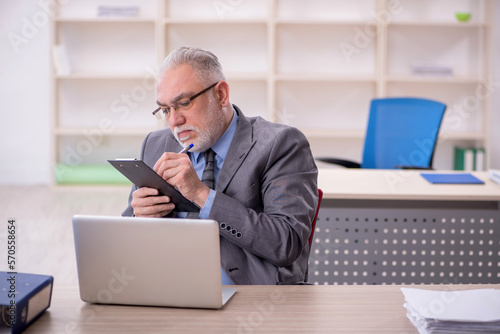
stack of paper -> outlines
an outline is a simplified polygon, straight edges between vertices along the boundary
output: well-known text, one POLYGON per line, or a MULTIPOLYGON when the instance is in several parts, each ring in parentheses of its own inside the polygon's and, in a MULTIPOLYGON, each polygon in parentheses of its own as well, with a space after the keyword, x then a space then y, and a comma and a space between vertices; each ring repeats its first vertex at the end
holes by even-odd
POLYGON ((500 184, 500 170, 490 169, 489 170, 489 178, 499 184, 500 184))
POLYGON ((407 310, 407 316, 413 324, 418 330, 420 334, 429 333, 500 333, 500 289, 486 289, 455 291, 434 291, 410 288, 401 288, 405 298, 405 306, 407 310))
POLYGON ((425 76, 453 76, 453 69, 450 65, 433 63, 419 62, 413 62, 411 65, 412 72, 414 75, 425 76))
POLYGON ((111 16, 118 17, 134 17, 138 16, 139 12, 139 7, 137 6, 110 6, 102 5, 98 7, 98 11, 97 15, 100 17, 107 17, 111 16))

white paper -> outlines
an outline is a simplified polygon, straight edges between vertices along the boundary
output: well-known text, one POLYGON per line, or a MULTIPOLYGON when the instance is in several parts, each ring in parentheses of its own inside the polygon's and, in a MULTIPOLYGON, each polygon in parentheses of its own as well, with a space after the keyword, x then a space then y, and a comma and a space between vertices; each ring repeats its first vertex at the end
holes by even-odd
POLYGON ((430 319, 445 321, 456 321, 481 322, 500 321, 500 290, 496 289, 485 289, 454 291, 437 291, 409 288, 401 288, 407 303, 423 317, 430 319))
POLYGON ((489 170, 489 178, 499 184, 500 184, 500 170, 490 169, 489 170))
POLYGON ((496 289, 484 289, 453 291, 439 291, 410 288, 401 288, 407 302, 403 305, 407 308, 407 316, 412 323, 418 330, 422 334, 452 333, 456 332, 465 333, 500 333, 500 290, 496 289))

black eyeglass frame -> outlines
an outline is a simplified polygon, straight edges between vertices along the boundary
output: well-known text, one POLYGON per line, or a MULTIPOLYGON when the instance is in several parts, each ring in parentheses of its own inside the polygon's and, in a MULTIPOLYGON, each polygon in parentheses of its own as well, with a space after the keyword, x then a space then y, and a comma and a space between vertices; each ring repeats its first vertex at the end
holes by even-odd
MULTIPOLYGON (((187 102, 191 103, 193 100, 209 90, 217 85, 220 81, 217 82, 213 84, 196 94, 187 99, 187 102)), ((155 116, 158 111, 162 110, 162 108, 165 108, 164 113, 166 110, 167 114, 171 114, 170 113, 171 106, 162 106, 160 107, 159 107, 152 112, 152 115, 155 116)), ((174 107, 174 109, 177 109, 177 107, 174 107)))

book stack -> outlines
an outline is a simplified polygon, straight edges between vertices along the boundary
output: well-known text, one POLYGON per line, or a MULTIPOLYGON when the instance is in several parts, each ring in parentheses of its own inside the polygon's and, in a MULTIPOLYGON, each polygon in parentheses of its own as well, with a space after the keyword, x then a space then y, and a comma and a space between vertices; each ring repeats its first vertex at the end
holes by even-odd
POLYGON ((100 17, 137 17, 139 13, 139 7, 137 6, 105 6, 103 5, 98 7, 98 11, 97 15, 100 17))
POLYGON ((413 75, 420 76, 430 76, 449 77, 453 76, 453 69, 451 66, 447 65, 431 63, 417 62, 411 63, 411 68, 413 75))
POLYGON ((486 164, 486 159, 485 152, 484 148, 459 147, 455 147, 454 152, 454 170, 469 171, 484 171, 486 164))
POLYGON ((420 334, 468 333, 500 333, 500 289, 483 289, 456 291, 435 291, 411 288, 401 288, 405 298, 405 302, 404 306, 407 310, 407 317, 418 330, 420 334))

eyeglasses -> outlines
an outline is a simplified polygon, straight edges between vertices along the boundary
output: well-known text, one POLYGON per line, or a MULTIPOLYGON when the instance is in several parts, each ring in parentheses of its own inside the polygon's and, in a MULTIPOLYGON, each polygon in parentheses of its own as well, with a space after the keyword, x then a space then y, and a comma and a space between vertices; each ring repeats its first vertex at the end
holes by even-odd
POLYGON ((184 111, 189 109, 192 105, 192 101, 199 96, 216 86, 220 82, 217 82, 189 98, 183 99, 177 102, 170 106, 161 106, 156 109, 152 113, 158 120, 164 119, 168 119, 170 115, 171 109, 175 109, 177 111, 184 111), (158 112, 161 110, 163 112, 158 112))

